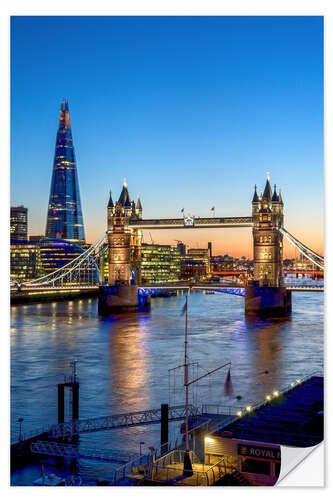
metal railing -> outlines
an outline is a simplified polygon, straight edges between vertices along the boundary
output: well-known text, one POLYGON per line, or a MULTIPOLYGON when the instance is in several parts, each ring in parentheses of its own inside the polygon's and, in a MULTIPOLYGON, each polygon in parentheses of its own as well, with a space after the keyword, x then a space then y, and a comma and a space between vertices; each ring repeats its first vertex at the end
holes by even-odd
POLYGON ((153 451, 149 454, 144 454, 130 461, 117 469, 113 472, 112 483, 115 485, 128 481, 129 476, 133 473, 133 468, 137 468, 140 466, 144 468, 144 472, 143 477, 145 477, 151 473, 151 464, 155 461, 168 453, 172 450, 177 448, 181 445, 182 437, 178 435, 178 437, 161 446, 151 447, 153 451))
POLYGON ((227 406, 215 404, 203 404, 201 408, 202 415, 203 414, 207 413, 208 414, 234 416, 236 415, 238 411, 242 410, 242 407, 227 406))
POLYGON ((20 433, 18 431, 12 436, 11 440, 11 444, 13 445, 27 440, 33 438, 37 437, 45 433, 49 433, 49 426, 44 426, 37 429, 32 430, 20 433))
POLYGON ((184 470, 184 462, 185 450, 174 450, 151 465, 151 471, 149 479, 153 481, 165 483, 176 483, 177 485, 198 486, 208 486, 213 484, 228 472, 228 467, 224 457, 220 459, 214 464, 208 466, 203 463, 200 463, 194 452, 190 450, 189 454, 192 466, 192 471, 184 470))

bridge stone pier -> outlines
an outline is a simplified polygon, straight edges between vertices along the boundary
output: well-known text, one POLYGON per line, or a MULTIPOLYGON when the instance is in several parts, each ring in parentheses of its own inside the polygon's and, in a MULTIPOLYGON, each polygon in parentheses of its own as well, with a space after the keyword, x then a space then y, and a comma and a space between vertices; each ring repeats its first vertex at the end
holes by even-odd
POLYGON ((291 311, 291 291, 286 289, 284 285, 283 272, 283 235, 279 230, 283 227, 284 217, 284 206, 281 194, 281 190, 277 195, 275 184, 273 194, 269 180, 268 176, 263 194, 257 195, 256 186, 252 202, 253 231, 254 278, 245 289, 245 312, 248 314, 256 314, 268 316, 283 316, 288 315, 291 311))

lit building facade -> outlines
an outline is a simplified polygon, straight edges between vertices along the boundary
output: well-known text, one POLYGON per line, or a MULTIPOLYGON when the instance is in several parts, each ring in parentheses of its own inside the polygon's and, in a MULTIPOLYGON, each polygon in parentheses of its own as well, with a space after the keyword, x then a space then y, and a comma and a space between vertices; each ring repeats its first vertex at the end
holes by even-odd
POLYGON ((68 103, 65 99, 61 104, 59 126, 57 134, 52 178, 48 209, 46 232, 46 238, 64 239, 79 243, 85 242, 85 237, 81 205, 75 156, 72 135, 68 103))
POLYGON ((142 244, 141 251, 141 274, 143 283, 148 283, 177 281, 180 279, 181 271, 181 253, 179 248, 175 248, 169 245, 142 244))
POLYGON ((187 259, 188 259, 194 262, 198 261, 199 262, 203 263, 205 267, 204 272, 204 274, 209 274, 210 272, 210 252, 209 248, 197 248, 193 249, 189 248, 187 254, 187 259))
POLYGON ((40 277, 44 274, 40 252, 39 244, 26 241, 16 241, 10 245, 10 278, 14 280, 23 281, 40 277))
POLYGON ((202 278, 207 275, 206 270, 206 263, 197 259, 194 260, 186 256, 182 257, 181 266, 181 279, 188 280, 195 278, 202 278))
POLYGON ((28 237, 28 209, 23 206, 19 206, 15 207, 10 207, 10 242, 21 241, 27 241, 28 237))
POLYGON ((236 269, 236 261, 233 257, 228 255, 223 255, 225 256, 215 256, 211 258, 211 268, 213 272, 229 271, 232 270, 236 269))
MULTIPOLYGON (((62 267, 81 255, 85 250, 79 245, 75 243, 63 240, 55 239, 45 239, 40 242, 40 256, 44 274, 48 274, 62 267)), ((84 283, 92 280, 97 281, 97 271, 95 266, 91 263, 84 263, 80 269, 79 274, 78 281, 84 283)), ((69 275, 64 278, 66 282, 71 281, 71 276, 69 275)))

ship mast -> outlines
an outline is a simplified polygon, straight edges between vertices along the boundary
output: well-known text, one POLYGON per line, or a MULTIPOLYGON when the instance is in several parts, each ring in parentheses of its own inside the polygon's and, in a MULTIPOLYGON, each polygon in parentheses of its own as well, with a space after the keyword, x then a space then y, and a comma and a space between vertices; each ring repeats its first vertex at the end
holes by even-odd
POLYGON ((189 388, 188 379, 188 354, 187 356, 188 341, 188 295, 186 295, 186 299, 185 310, 186 314, 185 321, 185 343, 184 366, 184 383, 186 391, 186 446, 186 452, 189 452, 189 448, 188 423, 188 392, 189 388))

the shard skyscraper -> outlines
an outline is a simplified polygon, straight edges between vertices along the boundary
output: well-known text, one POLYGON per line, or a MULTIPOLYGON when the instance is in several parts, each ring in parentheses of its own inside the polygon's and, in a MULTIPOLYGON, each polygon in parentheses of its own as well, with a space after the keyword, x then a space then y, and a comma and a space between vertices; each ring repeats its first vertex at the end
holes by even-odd
POLYGON ((51 238, 64 239, 79 243, 85 243, 85 237, 80 197, 74 149, 71 128, 68 101, 64 100, 61 104, 59 126, 57 134, 52 178, 48 209, 46 232, 46 237, 51 238))

